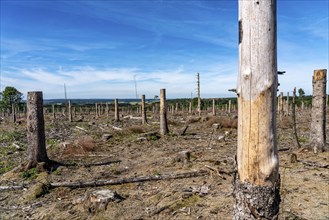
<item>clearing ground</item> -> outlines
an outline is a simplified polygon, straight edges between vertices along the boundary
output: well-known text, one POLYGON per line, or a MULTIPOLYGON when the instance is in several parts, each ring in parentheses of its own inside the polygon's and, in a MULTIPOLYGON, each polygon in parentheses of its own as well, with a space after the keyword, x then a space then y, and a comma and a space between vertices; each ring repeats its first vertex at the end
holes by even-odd
MULTIPOLYGON (((53 121, 50 114, 46 116, 46 126, 47 151, 50 159, 65 164, 49 171, 44 170, 41 163, 36 169, 28 171, 20 171, 14 168, 25 162, 27 146, 24 117, 17 124, 11 123, 9 118, 3 120, 0 124, 0 186, 23 186, 20 190, 0 190, 0 219, 180 219, 232 219, 233 202, 232 185, 235 169, 235 156, 237 144, 236 113, 218 112, 218 117, 205 112, 201 115, 178 112, 168 115, 170 135, 161 138, 157 133, 159 126, 159 115, 148 112, 148 124, 141 126, 141 121, 137 114, 125 114, 118 123, 113 121, 113 114, 108 117, 104 115, 97 118, 87 115, 75 117, 75 122, 69 123, 65 117, 58 115, 53 121), (82 187, 83 183, 87 181, 115 180, 145 176, 159 178, 171 174, 207 171, 206 175, 188 178, 149 181, 94 187, 82 187), (116 193, 112 200, 99 204, 92 199, 94 192, 105 189, 116 193), (76 182, 81 184, 74 188, 70 187, 47 188, 47 183, 57 183, 59 182, 76 182), (187 124, 186 134, 180 135, 187 124), (190 158, 183 157, 189 154, 190 158)), ((307 219, 322 220, 329 219, 329 151, 316 155, 305 149, 297 149, 294 145, 291 116, 285 116, 278 124, 278 145, 280 161, 281 189, 281 200, 280 219, 307 219), (296 154, 297 161, 293 159, 296 154)), ((306 110, 297 114, 299 140, 303 148, 308 144, 310 112, 306 110)))

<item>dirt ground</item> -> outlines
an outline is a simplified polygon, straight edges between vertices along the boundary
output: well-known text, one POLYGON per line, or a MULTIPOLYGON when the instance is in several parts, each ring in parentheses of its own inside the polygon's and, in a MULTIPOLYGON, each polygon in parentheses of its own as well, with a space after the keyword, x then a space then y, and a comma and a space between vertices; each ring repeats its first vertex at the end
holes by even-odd
MULTIPOLYGON (((108 117, 104 115, 97 118, 87 115, 74 117, 75 122, 69 123, 66 118, 58 114, 53 121, 50 114, 46 116, 46 142, 49 159, 65 164, 47 172, 42 168, 42 164, 28 172, 16 169, 26 161, 26 123, 23 117, 16 125, 5 118, 0 124, 0 186, 23 186, 22 190, 0 190, 0 219, 148 219, 232 219, 233 200, 232 187, 237 140, 236 113, 218 112, 217 116, 211 116, 211 112, 204 112, 201 116, 179 112, 172 114, 168 112, 169 136, 161 137, 155 133, 159 127, 159 115, 148 112, 148 124, 141 126, 141 121, 137 114, 124 114, 119 123, 113 121, 113 114, 108 117), (69 188, 65 187, 45 188, 46 182, 78 182, 108 180, 129 177, 152 176, 163 176, 167 174, 188 172, 206 170, 208 175, 189 178, 140 182, 106 186, 69 188), (112 190, 118 194, 117 198, 101 206, 94 205, 89 198, 96 191, 102 189, 112 190), (190 161, 181 157, 183 151, 190 152, 190 161), (180 134, 187 124, 189 126, 184 136, 180 134)), ((290 115, 282 119, 278 121, 278 145, 280 161, 281 189, 281 198, 280 219, 287 219, 291 220, 306 219, 322 220, 329 219, 329 151, 316 155, 304 148, 298 150, 295 146, 290 115), (294 153, 297 157, 297 162, 290 159, 294 153)), ((309 140, 310 112, 306 110, 297 114, 299 142, 305 148, 309 140)))

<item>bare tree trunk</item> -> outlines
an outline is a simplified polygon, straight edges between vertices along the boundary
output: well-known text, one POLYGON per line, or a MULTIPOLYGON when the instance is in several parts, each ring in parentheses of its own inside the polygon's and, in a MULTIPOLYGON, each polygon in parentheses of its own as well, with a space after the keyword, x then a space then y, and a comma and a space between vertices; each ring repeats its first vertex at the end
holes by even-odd
POLYGON ((191 115, 192 111, 192 102, 190 102, 189 105, 189 112, 191 115))
POLYGON ((147 122, 147 118, 145 104, 145 95, 142 95, 142 124, 146 124, 147 122))
POLYGON ((115 121, 119 121, 119 114, 118 103, 118 99, 116 99, 114 100, 115 114, 115 121))
POLYGON ((201 102, 200 87, 200 75, 201 74, 197 73, 197 83, 198 89, 197 87, 198 91, 198 113, 200 117, 201 114, 201 102))
POLYGON ((164 89, 160 89, 160 134, 163 135, 167 135, 169 131, 167 123, 167 116, 166 95, 166 90, 164 89))
POLYGON ((52 118, 55 119, 56 118, 55 111, 55 105, 53 103, 52 108, 52 118))
POLYGON ((109 117, 109 106, 108 102, 106 102, 106 106, 105 110, 106 112, 106 116, 109 117))
POLYGON ((314 153, 323 152, 326 142, 326 89, 326 85, 327 75, 326 77, 327 69, 322 69, 320 70, 314 70, 314 73, 312 82, 313 86, 312 109, 312 117, 310 135, 311 143, 310 147, 313 148, 314 153))
POLYGON ((13 102, 12 107, 12 119, 13 123, 16 123, 16 116, 15 105, 13 102))
POLYGON ((287 96, 286 107, 286 115, 289 116, 290 115, 289 108, 289 92, 287 92, 287 96))
POLYGON ((298 137, 296 122, 296 105, 295 101, 296 97, 296 88, 295 86, 293 91, 292 106, 292 112, 293 124, 293 128, 295 139, 295 145, 299 148, 301 148, 301 146, 299 142, 298 137))
POLYGON ((228 107, 228 112, 231 113, 231 100, 229 100, 228 107))
POLYGON ((237 94, 238 94, 238 139, 237 158, 238 174, 235 180, 234 187, 234 194, 235 202, 233 214, 233 220, 248 219, 278 219, 280 198, 279 187, 280 185, 276 135, 276 108, 277 78, 276 22, 276 0, 268 1, 251 1, 239 0, 239 74, 237 94))
POLYGON ((72 122, 72 107, 71 100, 69 100, 68 103, 69 104, 68 109, 69 122, 72 122))
POLYGON ((49 162, 47 155, 45 143, 44 115, 43 114, 43 97, 42 92, 28 92, 27 97, 27 130, 28 152, 28 158, 29 162, 26 168, 28 169, 35 166, 39 162, 49 162))
POLYGON ((283 103, 283 92, 280 92, 279 103, 280 112, 279 110, 280 122, 282 119, 284 114, 283 103))
POLYGON ((95 118, 98 118, 98 105, 99 104, 95 103, 95 118))
POLYGON ((212 112, 213 116, 216 116, 215 101, 215 99, 213 99, 212 102, 212 112))

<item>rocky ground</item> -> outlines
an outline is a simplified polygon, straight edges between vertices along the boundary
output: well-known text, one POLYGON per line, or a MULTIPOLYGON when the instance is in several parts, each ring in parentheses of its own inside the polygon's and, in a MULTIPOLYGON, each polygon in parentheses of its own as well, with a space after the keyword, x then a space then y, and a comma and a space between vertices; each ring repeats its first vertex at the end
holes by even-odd
MULTIPOLYGON (((159 125, 159 117, 148 112, 148 124, 142 126, 139 116, 125 114, 118 123, 113 121, 113 115, 96 118, 88 115, 74 117, 75 122, 69 123, 65 117, 58 115, 53 121, 50 115, 46 115, 46 128, 47 150, 49 158, 63 164, 48 171, 43 168, 43 164, 39 164, 37 168, 27 171, 19 171, 19 165, 25 163, 27 143, 24 118, 14 125, 8 118, 0 122, 0 186, 20 186, 15 190, 0 190, 0 219, 181 219, 231 219, 233 203, 232 190, 232 182, 235 169, 235 157, 237 141, 236 113, 219 112, 217 117, 205 112, 201 116, 178 112, 168 115, 170 134, 161 138, 157 133, 159 125), (83 183, 90 182, 95 184, 104 180, 122 181, 135 179, 140 177, 147 177, 154 180, 148 181, 102 186, 83 187, 83 183), (192 172, 203 176, 185 178, 160 180, 168 175, 185 173, 192 172), (77 187, 49 187, 49 183, 64 183, 62 182, 78 183, 77 187), (188 127, 185 134, 181 135, 186 125, 188 127)), ((281 200, 280 219, 311 219, 320 220, 329 219, 329 153, 325 152, 315 155, 305 148, 297 149, 294 145, 291 117, 287 116, 278 122, 278 143, 280 162, 281 188, 281 200)), ((304 148, 309 142, 310 113, 306 110, 297 114, 299 140, 304 148)))

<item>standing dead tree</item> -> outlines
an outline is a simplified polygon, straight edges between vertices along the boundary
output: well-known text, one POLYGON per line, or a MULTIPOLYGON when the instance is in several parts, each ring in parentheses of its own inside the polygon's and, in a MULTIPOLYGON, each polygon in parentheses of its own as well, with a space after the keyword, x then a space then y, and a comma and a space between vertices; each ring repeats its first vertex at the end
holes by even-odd
POLYGON ((160 134, 163 135, 167 135, 169 131, 167 123, 167 114, 166 97, 166 90, 164 89, 160 89, 160 134))
POLYGON ((68 110, 69 122, 72 122, 73 121, 72 116, 72 104, 70 99, 68 102, 68 110))
POLYGON ((200 87, 200 75, 201 74, 197 73, 197 85, 198 89, 197 87, 198 93, 198 108, 197 106, 198 110, 198 114, 201 115, 201 102, 200 87))
POLYGON ((215 101, 215 99, 213 99, 212 102, 212 112, 213 116, 216 116, 215 101))
POLYGON ((119 120, 119 113, 118 104, 118 100, 117 97, 114 101, 115 115, 115 121, 118 122, 119 120))
POLYGON ((145 104, 145 95, 142 95, 142 124, 146 124, 147 122, 147 118, 145 104))
POLYGON ((16 123, 16 114, 15 105, 13 102, 12 107, 12 119, 13 123, 16 123))
POLYGON ((293 124, 293 128, 295 140, 295 145, 299 148, 301 148, 301 146, 299 142, 298 137, 296 122, 296 105, 295 101, 296 97, 296 87, 294 87, 292 101, 292 114, 293 124))
POLYGON ((251 1, 239 0, 239 73, 237 93, 238 97, 238 134, 237 165, 238 173, 234 182, 234 192, 235 203, 233 211, 233 220, 250 219, 278 219, 280 196, 280 192, 279 188, 280 184, 276 134, 276 108, 277 78, 276 23, 276 0, 268 1, 251 1))
POLYGON ((29 169, 36 166, 37 162, 49 162, 46 150, 45 141, 44 115, 43 112, 43 97, 42 92, 28 92, 27 97, 27 131, 28 151, 27 149, 28 155, 28 163, 24 169, 29 169))
POLYGON ((326 127, 325 129, 326 123, 326 89, 327 71, 325 68, 320 70, 314 70, 313 78, 312 83, 313 87, 312 106, 312 115, 310 135, 310 147, 313 148, 314 153, 322 152, 326 143, 326 127))

